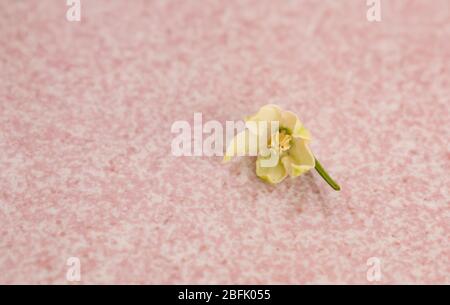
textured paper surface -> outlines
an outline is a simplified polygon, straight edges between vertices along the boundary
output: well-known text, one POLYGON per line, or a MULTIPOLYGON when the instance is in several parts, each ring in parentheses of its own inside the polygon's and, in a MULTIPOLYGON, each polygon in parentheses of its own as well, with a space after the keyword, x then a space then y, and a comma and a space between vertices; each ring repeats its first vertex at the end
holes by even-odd
POLYGON ((67 22, 65 1, 1 1, 0 8, 0 283, 66 283, 67 259, 74 256, 81 260, 81 283, 262 283, 372 283, 367 280, 368 258, 380 258, 382 279, 377 283, 450 283, 449 218, 450 120, 450 26, 448 1, 382 1, 382 22, 367 22, 365 1, 82 1, 81 22, 67 22), (314 136, 310 147, 342 188, 342 192, 333 192, 315 172, 273 187, 256 179, 253 158, 242 158, 222 166, 220 157, 173 157, 170 152, 172 123, 176 120, 193 120, 193 112, 203 112, 203 120, 239 120, 268 102, 296 112, 314 136))

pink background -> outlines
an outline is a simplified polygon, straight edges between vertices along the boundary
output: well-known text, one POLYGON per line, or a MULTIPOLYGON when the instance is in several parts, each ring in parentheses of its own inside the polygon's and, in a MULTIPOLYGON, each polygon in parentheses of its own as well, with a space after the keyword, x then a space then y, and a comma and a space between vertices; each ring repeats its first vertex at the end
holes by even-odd
POLYGON ((450 114, 450 1, 382 1, 382 22, 368 23, 366 0, 324 1, 204 1, 82 1, 82 22, 67 22, 65 1, 0 1, 0 283, 66 283, 66 260, 73 256, 80 258, 82 283, 366 283, 367 261, 372 256, 381 259, 382 283, 450 283, 450 178, 450 114), (333 192, 315 172, 273 187, 260 182, 254 174, 254 160, 242 158, 223 166, 220 157, 172 157, 170 150, 173 137, 169 129, 175 120, 193 120, 193 112, 202 112, 204 120, 239 120, 268 103, 274 103, 297 113, 313 135, 312 150, 342 186, 342 192, 333 192))

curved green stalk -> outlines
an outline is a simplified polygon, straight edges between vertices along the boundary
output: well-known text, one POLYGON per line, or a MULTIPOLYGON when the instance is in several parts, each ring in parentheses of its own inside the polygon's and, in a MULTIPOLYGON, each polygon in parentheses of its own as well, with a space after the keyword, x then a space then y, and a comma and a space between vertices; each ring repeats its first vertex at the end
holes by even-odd
POLYGON ((340 190, 340 186, 333 180, 322 166, 320 162, 315 158, 315 168, 316 170, 320 175, 334 190, 338 191, 340 190))

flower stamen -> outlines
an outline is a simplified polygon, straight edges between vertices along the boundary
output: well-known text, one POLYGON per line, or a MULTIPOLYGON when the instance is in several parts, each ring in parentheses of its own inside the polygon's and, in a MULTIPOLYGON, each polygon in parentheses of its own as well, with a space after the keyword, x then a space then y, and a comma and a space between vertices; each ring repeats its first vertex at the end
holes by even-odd
POLYGON ((287 134, 283 131, 280 134, 280 148, 281 152, 287 151, 288 150, 291 148, 291 144, 292 136, 287 134))
POLYGON ((281 153, 286 151, 290 149, 291 148, 291 144, 292 136, 288 134, 287 134, 285 130, 282 130, 273 135, 269 146, 272 148, 276 149, 277 151, 281 153))

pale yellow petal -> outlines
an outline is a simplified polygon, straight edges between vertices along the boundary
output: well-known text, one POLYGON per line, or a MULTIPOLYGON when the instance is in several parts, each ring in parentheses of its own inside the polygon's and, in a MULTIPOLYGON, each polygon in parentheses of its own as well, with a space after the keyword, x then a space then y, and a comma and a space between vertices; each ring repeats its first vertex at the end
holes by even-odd
POLYGON ((249 116, 245 118, 245 121, 268 121, 266 122, 275 121, 281 121, 281 116, 282 110, 277 105, 269 104, 260 108, 258 112, 256 114, 249 116))
POLYGON ((286 167, 287 171, 291 177, 295 177, 299 176, 315 167, 315 160, 314 156, 309 148, 306 140, 298 138, 294 138, 292 144, 292 146, 288 153, 288 155, 282 158, 282 164, 286 167))
POLYGON ((281 120, 280 125, 282 128, 286 128, 292 136, 292 137, 296 138, 300 138, 308 140, 310 140, 311 137, 309 131, 306 129, 298 118, 296 114, 290 111, 282 111, 281 116, 281 120))
POLYGON ((256 172, 257 176, 266 182, 273 184, 275 184, 279 183, 284 180, 284 179, 287 175, 287 172, 281 160, 278 160, 278 162, 276 166, 270 167, 263 167, 261 166, 261 162, 262 158, 258 156, 256 163, 256 172))
POLYGON ((270 104, 262 107, 260 109, 255 115, 249 116, 245 118, 247 128, 253 133, 256 134, 261 135, 261 131, 266 131, 264 135, 270 135, 277 132, 279 129, 281 118, 282 109, 275 105, 270 104), (267 127, 265 130, 260 128, 264 127, 264 126, 256 124, 259 122, 264 122, 266 123, 265 127, 267 127), (273 125, 272 122, 277 122, 277 125, 273 125), (252 122, 254 124, 248 124, 252 122))
POLYGON ((233 156, 244 156, 248 154, 250 150, 249 147, 249 138, 250 140, 249 131, 246 129, 236 135, 233 139, 228 146, 223 159, 223 162, 227 162, 231 160, 233 156))

